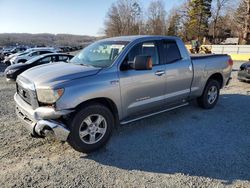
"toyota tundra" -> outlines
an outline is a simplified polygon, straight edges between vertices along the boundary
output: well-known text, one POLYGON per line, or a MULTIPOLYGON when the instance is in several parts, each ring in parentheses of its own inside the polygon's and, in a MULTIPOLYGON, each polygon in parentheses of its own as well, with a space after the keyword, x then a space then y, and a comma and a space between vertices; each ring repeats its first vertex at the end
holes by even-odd
POLYGON ((105 39, 95 42, 84 49, 68 63, 62 62, 34 67, 24 72, 18 76, 16 85, 17 91, 14 97, 16 104, 16 110, 17 114, 29 131, 35 137, 45 137, 51 133, 61 141, 66 141, 76 150, 82 152, 91 152, 103 146, 109 139, 113 129, 116 125, 125 124, 171 110, 188 105, 190 100, 197 99, 199 106, 205 109, 212 109, 218 101, 220 90, 229 82, 233 63, 229 55, 196 55, 191 58, 182 40, 176 37, 160 36, 126 36, 105 39))

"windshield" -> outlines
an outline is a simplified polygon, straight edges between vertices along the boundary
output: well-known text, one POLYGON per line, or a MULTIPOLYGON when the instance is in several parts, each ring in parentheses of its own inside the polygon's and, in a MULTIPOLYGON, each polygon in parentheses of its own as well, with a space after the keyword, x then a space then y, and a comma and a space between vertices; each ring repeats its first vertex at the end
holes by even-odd
POLYGON ((70 63, 74 63, 74 64, 91 66, 98 67, 103 67, 101 68, 109 67, 114 61, 122 51, 124 48, 128 43, 129 42, 119 41, 100 41, 102 42, 97 42, 85 48, 78 54, 75 57, 70 60, 70 63))

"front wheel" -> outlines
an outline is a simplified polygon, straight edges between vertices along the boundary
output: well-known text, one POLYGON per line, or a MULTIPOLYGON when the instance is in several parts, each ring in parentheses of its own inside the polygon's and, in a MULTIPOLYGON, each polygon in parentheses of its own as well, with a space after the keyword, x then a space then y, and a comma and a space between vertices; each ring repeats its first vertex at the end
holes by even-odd
POLYGON ((70 124, 70 133, 68 139, 68 143, 76 150, 80 152, 85 152, 87 153, 98 149, 107 143, 111 135, 114 125, 114 119, 112 114, 108 108, 102 105, 98 104, 94 104, 85 107, 76 113, 73 120, 70 124))
POLYGON ((218 81, 214 80, 209 80, 203 92, 202 96, 200 96, 197 100, 199 106, 205 109, 212 109, 217 103, 219 97, 220 89, 220 85, 218 81))

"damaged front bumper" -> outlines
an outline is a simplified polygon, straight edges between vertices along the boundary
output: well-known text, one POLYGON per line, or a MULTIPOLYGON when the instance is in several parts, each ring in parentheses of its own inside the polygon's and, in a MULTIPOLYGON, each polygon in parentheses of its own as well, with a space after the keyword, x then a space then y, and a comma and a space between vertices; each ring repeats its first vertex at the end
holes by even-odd
POLYGON ((66 141, 70 132, 66 125, 61 122, 55 121, 59 118, 66 115, 70 114, 74 110, 64 110, 56 111, 55 109, 48 107, 40 107, 34 110, 34 109, 24 101, 23 101, 21 97, 16 93, 14 97, 16 104, 16 112, 18 117, 23 121, 26 128, 33 136, 44 137, 46 136, 48 132, 53 132, 56 138, 62 141, 66 141))

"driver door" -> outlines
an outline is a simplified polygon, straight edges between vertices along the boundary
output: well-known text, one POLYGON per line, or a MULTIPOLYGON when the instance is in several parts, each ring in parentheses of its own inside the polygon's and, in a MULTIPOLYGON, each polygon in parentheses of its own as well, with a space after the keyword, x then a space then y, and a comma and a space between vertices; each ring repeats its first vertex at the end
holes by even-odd
POLYGON ((165 65, 160 64, 157 47, 157 41, 149 41, 147 42, 143 42, 136 45, 129 51, 125 60, 121 66, 121 70, 119 71, 120 83, 122 102, 124 117, 128 117, 133 116, 137 114, 139 115, 147 112, 164 104, 164 95, 166 78, 165 71, 165 65), (128 66, 129 62, 134 61, 134 58, 139 55, 144 55, 151 56, 153 64, 152 70, 134 70, 128 66))

